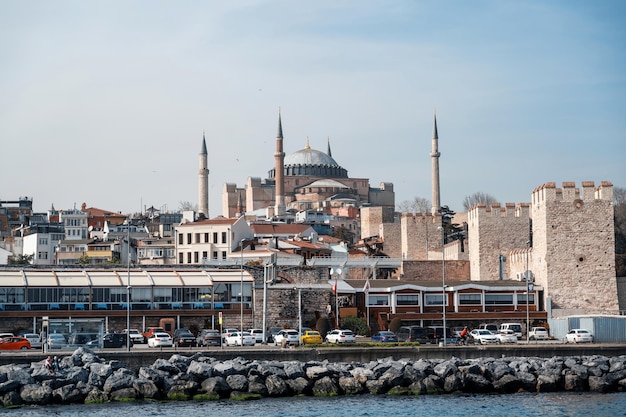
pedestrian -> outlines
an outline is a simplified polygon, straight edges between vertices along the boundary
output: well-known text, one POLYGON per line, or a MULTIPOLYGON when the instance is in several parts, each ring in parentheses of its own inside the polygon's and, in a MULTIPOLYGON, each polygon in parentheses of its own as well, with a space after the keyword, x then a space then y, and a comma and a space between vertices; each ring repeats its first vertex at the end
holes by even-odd
POLYGON ((46 359, 44 364, 50 375, 54 375, 54 369, 51 356, 48 356, 46 359))
POLYGON ((58 356, 54 356, 53 363, 53 370, 56 372, 60 371, 59 370, 59 361, 58 356))
POLYGON ((332 318, 332 307, 330 303, 326 306, 326 310, 327 316, 328 318, 332 318))

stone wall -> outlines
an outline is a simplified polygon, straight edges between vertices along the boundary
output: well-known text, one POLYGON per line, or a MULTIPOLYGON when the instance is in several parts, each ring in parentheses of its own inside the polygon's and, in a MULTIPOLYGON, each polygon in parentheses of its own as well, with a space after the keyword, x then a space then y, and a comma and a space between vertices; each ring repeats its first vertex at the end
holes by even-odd
MULTIPOLYGON (((441 260, 437 261, 403 261, 403 271, 404 273, 403 280, 426 281, 442 281, 443 266, 441 260)), ((470 281, 470 268, 469 261, 459 260, 454 260, 450 261, 445 261, 445 266, 446 280, 462 281, 466 280, 470 281)))

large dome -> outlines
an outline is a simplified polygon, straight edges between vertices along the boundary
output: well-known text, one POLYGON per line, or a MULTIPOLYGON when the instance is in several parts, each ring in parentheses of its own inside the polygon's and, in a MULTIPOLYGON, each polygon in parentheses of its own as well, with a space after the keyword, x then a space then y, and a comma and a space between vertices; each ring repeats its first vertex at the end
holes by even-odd
POLYGON ((285 166, 303 165, 312 165, 339 166, 333 158, 327 154, 309 147, 305 147, 304 149, 299 150, 292 154, 285 156, 284 163, 285 166))

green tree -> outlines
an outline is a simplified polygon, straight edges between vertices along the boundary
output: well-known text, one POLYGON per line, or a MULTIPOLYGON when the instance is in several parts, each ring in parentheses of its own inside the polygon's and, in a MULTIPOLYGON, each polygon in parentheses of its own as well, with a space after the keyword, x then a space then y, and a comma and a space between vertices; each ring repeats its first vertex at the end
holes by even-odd
POLYGON ((369 329, 366 320, 362 318, 351 316, 341 319, 341 327, 347 329, 352 330, 355 334, 363 336, 369 336, 369 329))
POLYGON ((90 263, 90 259, 89 257, 85 252, 81 257, 77 259, 76 263, 80 265, 89 265, 90 263))
POLYGON ((31 255, 18 255, 10 256, 8 259, 8 265, 15 266, 24 266, 32 264, 34 258, 34 254, 29 254, 31 255))
POLYGON ((452 223, 452 219, 456 213, 447 206, 441 206, 442 226, 444 230, 444 243, 449 243, 456 240, 460 241, 461 245, 461 251, 464 252, 464 242, 466 238, 466 230, 464 226, 457 224, 452 223))

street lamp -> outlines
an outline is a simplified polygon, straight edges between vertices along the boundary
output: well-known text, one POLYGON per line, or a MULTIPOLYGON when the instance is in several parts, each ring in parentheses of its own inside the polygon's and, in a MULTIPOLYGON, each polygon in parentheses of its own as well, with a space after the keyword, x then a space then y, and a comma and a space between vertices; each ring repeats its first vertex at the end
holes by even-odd
POLYGON ((443 329, 442 334, 443 338, 443 342, 444 348, 446 345, 446 300, 446 296, 445 263, 445 229, 443 226, 443 216, 442 219, 442 226, 440 227, 442 232, 442 303, 443 329))
POLYGON ((244 241, 247 239, 241 239, 240 244, 241 254, 240 277, 241 282, 240 283, 240 292, 241 290, 240 299, 240 332, 241 342, 242 348, 243 346, 243 299, 244 295, 243 286, 243 247, 244 241))
POLYGON ((126 337, 127 351, 130 351, 130 296, 131 292, 130 271, 130 221, 128 221, 127 228, 127 262, 127 321, 126 332, 127 336, 126 337))
POLYGON ((338 279, 340 275, 341 277, 342 271, 343 273, 342 268, 338 267, 334 268, 331 268, 330 271, 331 279, 334 275, 335 279, 334 289, 335 301, 335 328, 339 330, 339 324, 338 303, 338 295, 337 297, 338 289, 338 279))
POLYGON ((529 316, 529 299, 531 287, 528 264, 529 251, 530 245, 530 241, 527 241, 526 260, 526 269, 525 273, 526 289, 526 316, 527 326, 526 333, 527 345, 529 342, 530 321, 529 316))
POLYGON ((301 287, 293 287, 295 288, 293 289, 298 291, 298 331, 300 336, 302 336, 302 291, 301 287))

